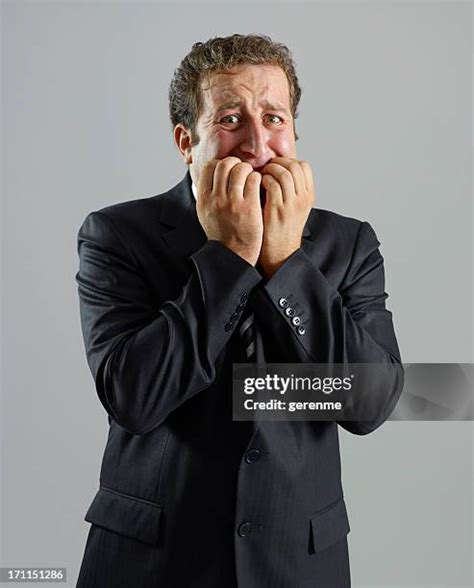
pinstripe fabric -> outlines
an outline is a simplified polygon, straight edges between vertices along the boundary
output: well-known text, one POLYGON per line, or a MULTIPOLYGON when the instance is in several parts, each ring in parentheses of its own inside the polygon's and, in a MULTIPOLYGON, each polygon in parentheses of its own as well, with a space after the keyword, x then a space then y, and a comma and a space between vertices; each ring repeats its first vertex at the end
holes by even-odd
POLYGON ((248 310, 243 314, 243 319, 238 328, 239 334, 242 341, 244 354, 246 361, 253 362, 256 360, 255 343, 255 337, 254 314, 252 310, 248 310))

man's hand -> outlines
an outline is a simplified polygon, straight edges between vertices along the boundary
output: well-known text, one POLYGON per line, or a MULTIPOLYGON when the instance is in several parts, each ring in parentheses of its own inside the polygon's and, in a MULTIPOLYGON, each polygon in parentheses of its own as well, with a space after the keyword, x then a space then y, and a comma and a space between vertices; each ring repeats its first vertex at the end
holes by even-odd
POLYGON ((261 181, 261 174, 254 171, 251 165, 243 162, 237 157, 227 157, 221 160, 210 160, 203 167, 198 187, 197 208, 198 218, 208 238, 219 241, 249 263, 255 265, 258 259, 262 245, 263 235, 263 222, 259 189, 261 181))
POLYGON ((307 162, 281 157, 273 158, 262 170, 262 184, 266 191, 266 202, 263 210, 264 232, 261 254, 258 261, 266 277, 271 277, 290 255, 296 251, 301 245, 302 233, 314 201, 314 186, 311 168, 307 162))

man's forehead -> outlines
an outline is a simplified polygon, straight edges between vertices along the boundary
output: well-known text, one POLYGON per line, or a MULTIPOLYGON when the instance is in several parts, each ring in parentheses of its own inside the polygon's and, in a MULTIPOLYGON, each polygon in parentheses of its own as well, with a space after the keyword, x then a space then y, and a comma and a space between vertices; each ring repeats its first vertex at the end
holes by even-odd
POLYGON ((250 97, 260 105, 265 108, 288 109, 290 99, 288 81, 284 72, 279 66, 269 65, 251 65, 237 68, 227 71, 212 74, 200 84, 205 104, 209 107, 218 109, 237 107, 250 97))

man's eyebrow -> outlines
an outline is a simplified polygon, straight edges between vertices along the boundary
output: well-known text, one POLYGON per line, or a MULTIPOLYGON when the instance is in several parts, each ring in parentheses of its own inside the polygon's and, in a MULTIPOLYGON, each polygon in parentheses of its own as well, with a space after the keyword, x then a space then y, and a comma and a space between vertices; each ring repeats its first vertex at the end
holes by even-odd
POLYGON ((219 112, 228 109, 237 107, 241 105, 242 101, 237 99, 233 99, 221 105, 217 108, 217 112, 219 112))
POLYGON ((273 104, 267 100, 265 100, 260 103, 260 105, 266 109, 270 110, 283 111, 287 113, 289 112, 287 108, 284 106, 278 103, 273 104))
MULTIPOLYGON (((272 103, 268 100, 264 100, 260 102, 260 106, 268 110, 282 111, 288 114, 289 110, 284 106, 280 104, 276 103, 272 103)), ((229 109, 238 107, 242 105, 242 101, 236 98, 228 101, 221 105, 217 107, 217 112, 221 112, 221 111, 229 109)))

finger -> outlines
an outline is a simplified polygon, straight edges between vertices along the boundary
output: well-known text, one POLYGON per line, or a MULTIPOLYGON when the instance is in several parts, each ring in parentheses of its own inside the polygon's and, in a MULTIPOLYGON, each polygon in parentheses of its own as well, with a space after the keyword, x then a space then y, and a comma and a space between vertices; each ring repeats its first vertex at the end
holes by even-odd
POLYGON ((296 189, 293 177, 289 170, 279 164, 273 163, 269 163, 263 168, 262 173, 270 175, 280 184, 283 201, 287 198, 289 198, 293 195, 294 196, 296 189))
POLYGON ((219 160, 215 159, 214 160, 210 160, 205 163, 202 169, 198 183, 198 194, 204 198, 212 192, 213 188, 213 181, 214 171, 217 164, 219 160))
POLYGON ((236 157, 227 157, 217 162, 214 172, 213 187, 213 193, 216 198, 223 199, 227 199, 228 193, 228 184, 230 172, 233 167, 241 163, 240 159, 236 157))
POLYGON ((247 179, 249 175, 253 170, 252 166, 248 163, 243 162, 234 166, 231 170, 229 175, 228 186, 228 194, 230 198, 244 198, 244 189, 247 179))
POLYGON ((252 171, 246 178, 245 184, 243 192, 244 199, 253 202, 253 204, 260 206, 260 188, 262 180, 262 175, 258 172, 252 171))
POLYGON ((311 167, 309 163, 305 161, 299 161, 300 165, 304 175, 306 188, 313 193, 314 189, 314 180, 312 171, 311 167))
POLYGON ((299 161, 295 160, 291 160, 288 164, 287 170, 291 173, 294 182, 296 195, 303 196, 306 194, 307 190, 306 186, 305 177, 299 161))
POLYGON ((297 161, 295 159, 283 157, 274 157, 267 163, 273 163, 281 165, 286 168, 288 168, 290 163, 293 161, 297 161))
POLYGON ((279 157, 271 159, 271 162, 280 165, 289 171, 292 175, 295 188, 296 195, 303 195, 307 189, 305 177, 303 170, 301 166, 301 161, 294 159, 279 157))
POLYGON ((279 182, 272 175, 268 174, 262 174, 262 183, 266 191, 266 202, 265 207, 269 206, 272 207, 281 207, 283 204, 283 197, 282 188, 279 182))

